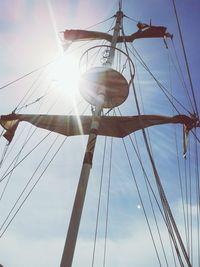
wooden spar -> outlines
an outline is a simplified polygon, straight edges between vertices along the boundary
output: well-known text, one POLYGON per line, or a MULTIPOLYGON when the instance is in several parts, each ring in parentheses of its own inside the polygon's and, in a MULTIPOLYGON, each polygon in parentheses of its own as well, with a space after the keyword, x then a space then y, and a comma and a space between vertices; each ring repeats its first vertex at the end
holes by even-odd
MULTIPOLYGON (((94 116, 93 114, 91 127, 89 135, 86 149, 84 158, 81 172, 78 186, 76 194, 72 212, 69 226, 66 240, 63 252, 61 263, 60 267, 71 267, 78 233, 81 217, 84 201, 86 193, 87 187, 90 171, 92 167, 92 163, 95 146, 98 132, 100 118, 101 108, 101 104, 95 108, 94 116)), ((104 99, 102 94, 102 104, 104 99)))
MULTIPOLYGON (((79 227, 83 208, 87 187, 90 171, 92 167, 92 163, 95 146, 98 133, 100 119, 101 117, 101 113, 103 106, 104 102, 105 94, 102 90, 100 90, 97 97, 97 103, 98 103, 95 107, 90 131, 87 144, 84 158, 81 172, 75 198, 69 225, 66 239, 62 257, 60 267, 71 267, 72 265, 73 259, 79 227)), ((123 13, 120 9, 116 14, 116 20, 111 46, 107 60, 104 67, 111 67, 113 63, 114 59, 116 43, 117 43, 117 38, 119 34, 121 23, 123 17, 123 13)))

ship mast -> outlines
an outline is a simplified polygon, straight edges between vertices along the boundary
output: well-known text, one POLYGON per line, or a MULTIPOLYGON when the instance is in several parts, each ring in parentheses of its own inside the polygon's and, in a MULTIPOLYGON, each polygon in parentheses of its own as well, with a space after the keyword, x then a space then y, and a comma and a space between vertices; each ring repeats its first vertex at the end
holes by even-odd
MULTIPOLYGON (((166 32, 166 27, 160 26, 153 26, 138 22, 137 26, 139 30, 129 36, 120 36, 120 32, 124 15, 122 11, 122 0, 119 0, 119 8, 115 16, 116 20, 114 28, 113 35, 97 32, 81 30, 65 30, 64 35, 65 39, 70 41, 94 39, 104 39, 110 42, 110 45, 100 45, 107 48, 105 61, 101 67, 94 67, 86 71, 82 76, 80 84, 80 92, 84 99, 91 104, 94 108, 91 116, 80 116, 78 123, 76 116, 16 114, 14 113, 0 116, 0 124, 6 131, 3 136, 10 142, 11 142, 20 121, 26 121, 36 126, 68 136, 85 134, 89 135, 77 189, 62 257, 60 267, 71 267, 73 260, 82 212, 94 153, 96 141, 98 135, 117 137, 122 138, 135 131, 142 129, 147 149, 153 169, 166 217, 169 223, 167 226, 172 237, 181 264, 182 262, 175 238, 176 236, 189 267, 191 264, 175 222, 161 184, 160 179, 151 155, 144 130, 146 128, 155 125, 170 123, 180 123, 184 125, 185 141, 192 128, 200 127, 200 123, 196 116, 189 117, 181 114, 171 117, 156 115, 141 115, 139 111, 137 116, 125 116, 121 117, 113 116, 101 116, 103 108, 113 109, 123 103, 128 96, 130 82, 128 83, 121 73, 113 69, 116 49, 128 58, 128 54, 117 48, 117 43, 126 42, 131 42, 136 39, 145 38, 172 38, 172 35, 166 32), (80 125, 81 123, 82 129, 80 130, 80 125)), ((100 46, 93 46, 90 50, 95 48, 100 46)), ((134 75, 131 75, 132 82, 134 75)), ((6 177, 5 175, 0 181, 6 177)))
MULTIPOLYGON (((92 118, 92 122, 87 144, 84 158, 77 189, 74 203, 71 216, 64 248, 62 257, 60 267, 71 267, 72 265, 73 257, 75 249, 78 232, 84 203, 90 171, 92 167, 92 163, 98 131, 101 118, 101 113, 104 105, 105 99, 105 88, 98 90, 98 94, 96 96, 96 102, 92 118)), ((118 37, 120 32, 123 15, 123 13, 121 10, 121 1, 119 1, 119 9, 116 14, 116 20, 112 40, 107 59, 105 63, 104 62, 104 67, 111 67, 113 63, 115 54, 115 50, 117 42, 118 37)))

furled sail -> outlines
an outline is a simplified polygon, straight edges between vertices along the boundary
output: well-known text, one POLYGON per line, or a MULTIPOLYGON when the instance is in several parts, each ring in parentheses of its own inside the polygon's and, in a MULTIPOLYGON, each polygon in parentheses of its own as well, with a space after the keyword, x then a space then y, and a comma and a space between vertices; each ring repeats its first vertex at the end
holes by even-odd
MULTIPOLYGON (((24 121, 31 123, 37 127, 41 128, 68 136, 81 135, 88 135, 89 133, 92 120, 92 116, 77 116, 71 115, 67 116, 61 115, 41 115, 21 114, 17 114, 13 113, 8 115, 2 115, 0 118, 0 123, 2 127, 6 130, 4 136, 10 143, 12 140, 19 122, 24 121)), ((185 115, 168 116, 152 115, 141 115, 139 116, 125 116, 121 117, 117 116, 102 116, 100 121, 100 125, 98 134, 105 136, 120 137, 122 138, 138 130, 152 126, 157 125, 163 124, 176 123, 183 124, 185 128, 188 132, 192 128, 198 126, 196 120, 185 115)))
MULTIPOLYGON (((138 31, 130 35, 126 36, 118 36, 117 41, 117 43, 124 42, 132 42, 136 39, 145 38, 163 38, 167 37, 172 38, 171 34, 167 32, 167 28, 162 26, 154 26, 138 22, 140 23, 137 24, 138 30, 138 31)), ((76 29, 78 30, 65 30, 64 33, 64 39, 67 41, 73 41, 71 42, 77 41, 98 40, 102 40, 102 39, 107 41, 110 42, 112 41, 112 35, 106 33, 95 31, 80 30, 76 29)))

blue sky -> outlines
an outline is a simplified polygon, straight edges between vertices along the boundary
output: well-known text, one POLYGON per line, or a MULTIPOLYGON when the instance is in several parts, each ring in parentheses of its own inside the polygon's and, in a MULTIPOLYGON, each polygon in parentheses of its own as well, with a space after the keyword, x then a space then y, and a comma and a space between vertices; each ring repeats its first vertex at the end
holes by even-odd
MULTIPOLYGON (((81 98, 78 92, 76 79, 79 59, 85 48, 78 49, 79 43, 69 47, 70 55, 61 56, 58 33, 66 29, 84 29, 114 15, 118 7, 118 1, 67 0, 51 1, 8 0, 0 2, 0 56, 1 60, 0 75, 1 86, 55 59, 55 63, 50 65, 41 72, 37 72, 0 91, 1 100, 0 114, 7 114, 13 111, 28 89, 32 88, 33 92, 26 103, 30 103, 48 92, 47 96, 40 102, 19 111, 23 113, 45 113, 51 108, 50 114, 67 114, 72 110, 73 115, 83 113, 87 103, 78 104, 81 98)), ((56 157, 16 217, 0 240, 0 263, 7 267, 30 267, 34 266, 47 267, 59 266, 75 192, 79 176, 87 138, 78 136, 67 139, 56 157)), ((159 266, 127 159, 122 141, 116 138, 113 142, 113 153, 106 263, 109 267, 127 266, 151 267, 159 266)), ((178 173, 174 137, 174 127, 169 125, 150 128, 149 132, 156 164, 168 197, 184 240, 184 229, 178 173)), ((85 204, 73 266, 90 266, 92 257, 93 244, 103 152, 104 138, 98 138, 85 204)), ((187 109, 191 110, 173 65, 168 59, 170 51, 175 60, 172 42, 167 50, 162 39, 135 41, 134 46, 154 74, 184 105, 187 109)), ((172 4, 171 0, 123 0, 123 9, 125 14, 135 20, 165 26, 174 36, 173 40, 181 63, 185 80, 189 84, 172 4)), ((199 105, 199 79, 200 55, 198 49, 200 45, 199 29, 200 25, 199 15, 200 5, 199 0, 177 1, 177 7, 197 101, 199 105)), ((52 133, 14 172, 10 180, 4 196, 0 202, 0 224, 2 224, 14 202, 57 135, 52 133)), ((172 107, 151 77, 135 59, 136 72, 135 83, 138 93, 142 95, 146 113, 172 115, 172 107)), ((111 143, 107 140, 106 158, 97 242, 94 266, 101 266, 103 261, 103 248, 104 242, 109 159, 111 143)), ((163 256, 151 210, 142 172, 128 137, 125 139, 152 229, 163 263, 163 256)), ((22 123, 19 128, 13 141, 15 145, 10 151, 6 162, 2 166, 1 177, 27 137, 35 130, 22 123)), ((137 133, 137 138, 141 155, 153 187, 155 188, 155 183, 141 135, 137 133)), ((167 230, 156 207, 156 214, 169 259, 169 266, 173 266, 167 230)), ((48 132, 38 129, 21 153, 20 159, 48 132)), ((120 108, 123 114, 130 115, 137 113, 131 91, 130 97, 120 108)), ((64 139, 61 135, 30 185, 29 190, 64 139)), ((184 162, 182 158, 182 127, 176 127, 178 139, 179 156, 182 176, 184 180, 184 162)), ((124 18, 124 27, 127 34, 137 31, 136 22, 124 18)), ((91 29, 95 30, 108 31, 112 20, 91 29)), ((193 167, 193 151, 194 144, 191 137, 191 161, 186 162, 188 174, 189 163, 193 167)), ((193 241, 196 248, 196 227, 194 223, 193 228, 194 232, 193 241)), ((5 145, 5 140, 1 138, 0 143, 2 152, 5 145)), ((192 209, 196 208, 195 194, 192 199, 192 209)), ((1 193, 7 180, 0 184, 1 193)), ((181 107, 177 106, 180 113, 186 113, 181 107)), ((194 258, 194 267, 198 266, 194 258)), ((193 213, 194 222, 197 216, 193 213)), ((89 108, 86 112, 91 113, 89 108)), ((194 180, 192 184, 194 191, 194 180)))

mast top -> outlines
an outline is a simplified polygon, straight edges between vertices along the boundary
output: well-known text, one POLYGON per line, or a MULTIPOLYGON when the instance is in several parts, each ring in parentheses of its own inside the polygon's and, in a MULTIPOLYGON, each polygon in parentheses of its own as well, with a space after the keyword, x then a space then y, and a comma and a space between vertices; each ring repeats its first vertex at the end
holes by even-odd
POLYGON ((119 0, 119 11, 123 10, 122 9, 122 0, 119 0))

